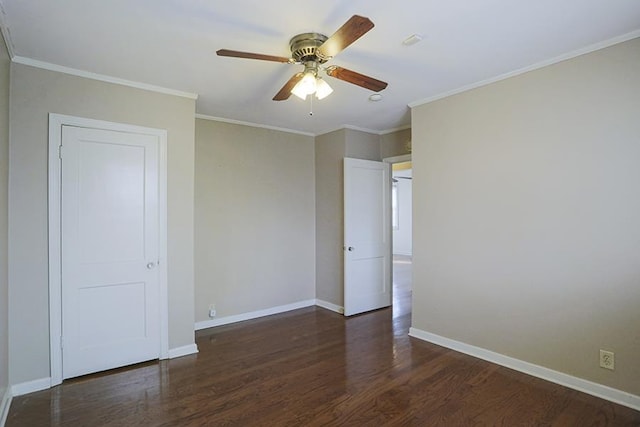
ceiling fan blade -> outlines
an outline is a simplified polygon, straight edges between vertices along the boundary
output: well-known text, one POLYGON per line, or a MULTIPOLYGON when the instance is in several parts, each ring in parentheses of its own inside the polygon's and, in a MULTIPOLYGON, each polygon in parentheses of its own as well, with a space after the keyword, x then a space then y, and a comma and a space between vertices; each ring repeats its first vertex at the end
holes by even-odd
POLYGON ((274 101, 279 101, 286 100, 291 96, 291 91, 296 84, 301 80, 304 75, 303 73, 298 73, 293 76, 288 81, 273 98, 274 101))
POLYGON ((216 52, 218 56, 236 57, 237 58, 253 59, 269 61, 285 63, 292 63, 294 62, 291 58, 276 56, 253 53, 237 51, 225 49, 221 49, 216 52))
POLYGON ((374 27, 373 22, 368 18, 357 15, 354 15, 340 28, 320 46, 317 49, 316 53, 321 59, 328 60, 336 55, 358 39, 374 27))
POLYGON ((388 83, 376 79, 350 70, 336 66, 330 66, 326 71, 329 76, 357 85, 375 92, 379 92, 383 90, 387 87, 388 83))

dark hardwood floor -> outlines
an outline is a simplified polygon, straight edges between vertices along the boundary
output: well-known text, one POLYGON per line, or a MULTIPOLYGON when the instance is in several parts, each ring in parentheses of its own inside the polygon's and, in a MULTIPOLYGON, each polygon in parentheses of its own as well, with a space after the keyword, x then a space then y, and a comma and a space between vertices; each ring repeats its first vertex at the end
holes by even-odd
POLYGON ((71 380, 49 390, 14 398, 6 426, 250 426, 342 426, 468 426, 640 426, 640 412, 437 346, 407 336, 410 320, 410 287, 400 285, 395 294, 394 307, 346 319, 342 315, 320 308, 307 308, 251 321, 197 332, 199 354, 167 361, 153 362, 71 380))

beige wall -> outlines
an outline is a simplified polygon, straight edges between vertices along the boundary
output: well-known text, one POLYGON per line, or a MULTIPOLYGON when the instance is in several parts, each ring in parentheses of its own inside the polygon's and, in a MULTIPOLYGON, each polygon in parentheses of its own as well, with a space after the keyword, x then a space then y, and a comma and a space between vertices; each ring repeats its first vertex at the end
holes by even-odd
POLYGON ((350 129, 344 129, 345 143, 345 157, 368 160, 379 161, 381 160, 380 151, 380 136, 378 135, 350 129))
POLYGON ((401 130, 384 134, 380 138, 380 155, 381 159, 409 154, 410 154, 408 144, 411 144, 411 128, 401 130))
POLYGON ((315 142, 316 206, 316 298, 343 307, 343 185, 343 160, 346 148, 345 133, 344 129, 316 137, 315 142))
POLYGON ((198 119, 196 123, 195 204, 195 297, 196 321, 207 321, 209 304, 215 304, 218 317, 225 317, 315 299, 315 189, 313 137, 252 127, 198 119))
POLYGON ((10 60, 2 34, 0 32, 0 403, 8 386, 8 242, 8 164, 9 154, 9 90, 10 60))
POLYGON ((640 38, 413 109, 414 239, 413 327, 632 393, 640 396, 640 226, 640 38), (616 352, 616 371, 598 368, 599 348, 616 352))
POLYGON ((92 80, 34 68, 12 63, 11 94, 11 118, 9 212, 9 319, 10 382, 14 384, 49 377, 48 271, 47 232, 47 170, 48 112, 57 113, 164 129, 168 129, 168 277, 169 299, 169 347, 176 348, 194 343, 193 325, 194 319, 193 256, 194 144, 194 126, 195 100, 156 93, 92 80))

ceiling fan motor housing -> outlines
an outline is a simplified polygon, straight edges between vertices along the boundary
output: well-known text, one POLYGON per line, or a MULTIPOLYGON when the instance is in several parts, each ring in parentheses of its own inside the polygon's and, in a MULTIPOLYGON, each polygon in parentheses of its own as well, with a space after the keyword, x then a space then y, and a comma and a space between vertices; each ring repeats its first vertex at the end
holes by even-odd
POLYGON ((294 36, 290 41, 290 47, 292 54, 292 58, 297 62, 304 63, 312 61, 319 63, 324 63, 328 61, 326 59, 318 57, 316 53, 317 48, 323 44, 328 38, 327 36, 317 33, 304 33, 294 36))

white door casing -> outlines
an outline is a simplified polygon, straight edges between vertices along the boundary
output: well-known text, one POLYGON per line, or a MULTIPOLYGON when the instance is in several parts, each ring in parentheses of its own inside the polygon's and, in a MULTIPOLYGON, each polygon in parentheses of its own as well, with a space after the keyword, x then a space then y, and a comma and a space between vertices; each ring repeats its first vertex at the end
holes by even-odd
POLYGON ((375 161, 345 158, 344 165, 344 315, 348 316, 389 306, 391 305, 391 268, 390 185, 389 164, 375 161))
POLYGON ((53 386, 63 379, 147 360, 168 357, 168 334, 166 272, 166 131, 51 114, 50 119, 50 180, 49 184, 50 216, 50 290, 51 380, 53 386))

